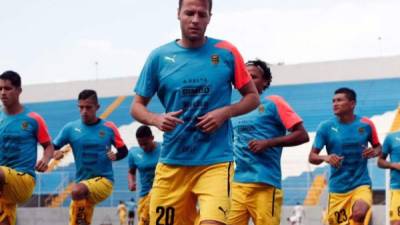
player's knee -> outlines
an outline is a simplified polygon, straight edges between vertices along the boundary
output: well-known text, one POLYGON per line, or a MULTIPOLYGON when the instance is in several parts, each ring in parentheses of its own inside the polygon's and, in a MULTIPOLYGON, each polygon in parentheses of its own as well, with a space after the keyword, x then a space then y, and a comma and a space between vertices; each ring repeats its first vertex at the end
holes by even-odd
POLYGON ((353 209, 352 215, 352 219, 357 222, 363 222, 366 216, 366 212, 364 210, 356 209, 354 211, 353 209))
POLYGON ((5 183, 5 175, 2 169, 0 169, 0 185, 6 184, 5 183))
POLYGON ((73 201, 74 200, 80 200, 86 198, 88 196, 88 192, 89 192, 86 186, 82 184, 75 184, 73 188, 71 193, 73 201))

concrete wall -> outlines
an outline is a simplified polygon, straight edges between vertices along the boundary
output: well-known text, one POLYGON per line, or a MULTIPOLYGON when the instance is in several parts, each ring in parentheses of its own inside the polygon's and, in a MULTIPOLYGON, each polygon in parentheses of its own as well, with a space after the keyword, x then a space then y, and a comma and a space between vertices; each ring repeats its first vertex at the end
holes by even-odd
MULTIPOLYGON (((64 225, 68 224, 68 208, 58 208, 54 209, 46 208, 18 208, 17 217, 17 225, 64 225)), ((92 225, 115 225, 119 224, 117 215, 116 208, 99 208, 101 207, 95 209, 93 221, 92 225)), ((322 207, 306 207, 306 216, 303 225, 321 225, 322 207)), ((385 219, 384 206, 373 206, 373 221, 372 225, 385 225, 385 219)), ((286 225, 290 224, 285 219, 290 216, 292 207, 288 207, 284 206, 282 214, 281 225, 286 225)))

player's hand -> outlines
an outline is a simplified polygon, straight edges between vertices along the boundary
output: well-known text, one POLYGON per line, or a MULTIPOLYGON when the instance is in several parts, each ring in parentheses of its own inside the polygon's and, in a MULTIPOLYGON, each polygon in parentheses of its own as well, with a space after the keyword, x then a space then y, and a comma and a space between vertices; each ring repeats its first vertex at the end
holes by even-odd
POLYGON ((136 191, 136 182, 129 182, 128 185, 129 190, 132 191, 136 191))
POLYGON ((248 145, 249 149, 254 153, 258 153, 263 151, 270 147, 269 144, 268 140, 253 140, 248 143, 248 145))
POLYGON ((325 161, 326 162, 336 168, 339 168, 341 165, 341 163, 344 158, 343 156, 339 156, 335 154, 330 154, 332 155, 327 155, 325 161))
POLYGON ((44 157, 43 158, 39 160, 36 164, 35 169, 39 172, 45 172, 48 168, 48 163, 50 159, 48 159, 44 157))
POLYGON ((183 110, 181 108, 181 110, 173 112, 165 113, 167 114, 159 115, 155 116, 153 124, 159 129, 164 132, 173 131, 178 124, 182 124, 185 122, 177 117, 181 114, 182 114, 183 110))
POLYGON ((375 148, 371 147, 367 148, 369 147, 363 146, 365 148, 362 153, 362 157, 366 159, 373 158, 379 155, 379 153, 375 148))
POLYGON ((57 150, 59 151, 54 151, 53 157, 55 160, 59 160, 63 158, 64 156, 64 152, 61 150, 57 150))
POLYGON ((109 150, 107 153, 107 157, 112 161, 115 161, 117 157, 116 158, 116 153, 112 152, 114 151, 109 150))
POLYGON ((202 116, 198 117, 199 122, 195 126, 206 133, 211 133, 218 129, 226 120, 230 118, 230 114, 228 110, 228 108, 224 107, 223 108, 219 108, 209 112, 202 116))
POLYGON ((391 163, 391 169, 400 170, 400 163, 391 163))

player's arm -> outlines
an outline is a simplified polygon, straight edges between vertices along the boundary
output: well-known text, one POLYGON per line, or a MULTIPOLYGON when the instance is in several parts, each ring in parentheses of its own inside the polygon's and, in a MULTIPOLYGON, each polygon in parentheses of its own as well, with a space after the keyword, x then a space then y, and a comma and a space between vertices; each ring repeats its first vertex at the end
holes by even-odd
POLYGON ((369 141, 371 143, 372 147, 364 146, 363 145, 364 149, 362 153, 362 157, 365 158, 373 158, 378 156, 381 154, 382 150, 381 143, 380 145, 378 134, 375 126, 373 122, 369 119, 365 117, 361 119, 363 120, 362 121, 366 123, 370 126, 371 132, 370 134, 369 141))
POLYGON ((199 122, 195 125, 199 128, 204 132, 209 133, 213 132, 221 126, 224 122, 232 117, 238 116, 249 112, 253 110, 260 104, 258 92, 252 80, 249 81, 249 82, 239 89, 239 91, 242 96, 241 100, 237 103, 213 110, 198 118, 199 122))
POLYGON ((130 168, 128 172, 128 187, 130 191, 136 191, 136 169, 130 168))
POLYGON ((316 149, 318 148, 313 147, 310 152, 309 157, 309 162, 312 164, 318 165, 322 163, 323 162, 325 162, 336 168, 340 167, 342 161, 344 157, 343 156, 339 156, 335 154, 323 155, 318 154, 320 153, 321 149, 316 149))
POLYGON ((162 131, 170 131, 174 130, 177 125, 183 123, 183 121, 177 117, 184 111, 181 110, 164 114, 157 114, 149 111, 147 107, 148 103, 150 102, 151 98, 145 97, 138 95, 136 95, 132 104, 130 112, 131 116, 136 120, 144 124, 148 125, 155 126, 162 131))
POLYGON ((49 161, 52 159, 54 151, 54 148, 51 142, 47 142, 41 144, 43 148, 44 149, 42 158, 37 162, 35 169, 40 172, 44 172, 47 170, 49 161))
POLYGON ((389 155, 385 154, 381 154, 378 159, 378 167, 385 169, 389 169, 400 170, 400 163, 393 163, 387 160, 387 156, 389 155))
POLYGON ((300 145, 309 141, 309 137, 307 132, 304 127, 302 122, 296 124, 291 128, 288 131, 290 132, 286 135, 269 139, 259 140, 254 140, 250 141, 248 146, 251 151, 255 153, 265 150, 272 147, 284 147, 295 146, 300 145))
POLYGON ((118 161, 126 157, 128 153, 128 149, 127 149, 126 145, 124 145, 115 149, 117 149, 117 152, 115 153, 111 151, 111 150, 107 152, 107 155, 110 160, 114 161, 118 161))

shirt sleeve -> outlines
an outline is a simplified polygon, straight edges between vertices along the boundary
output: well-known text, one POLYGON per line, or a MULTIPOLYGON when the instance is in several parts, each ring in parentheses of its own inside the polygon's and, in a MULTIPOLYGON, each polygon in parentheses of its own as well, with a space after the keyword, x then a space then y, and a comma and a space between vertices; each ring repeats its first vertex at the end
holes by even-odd
POLYGON ((226 49, 231 52, 233 56, 234 70, 234 80, 233 84, 236 89, 240 89, 244 86, 249 82, 251 81, 251 78, 247 70, 246 66, 242 57, 240 53, 236 47, 230 43, 226 41, 221 41, 216 44, 216 47, 226 49))
POLYGON ((55 150, 57 150, 61 149, 61 148, 69 143, 69 129, 67 124, 66 126, 64 126, 53 141, 53 143, 55 150))
POLYGON ((38 127, 36 135, 39 143, 43 144, 46 143, 51 142, 51 138, 49 134, 47 126, 43 118, 38 114, 34 112, 30 112, 29 115, 32 118, 37 122, 38 127))
POLYGON ((364 117, 360 120, 362 120, 362 122, 366 123, 370 126, 371 130, 370 138, 369 141, 372 145, 372 146, 376 147, 374 146, 380 145, 380 143, 378 135, 376 128, 374 124, 369 118, 364 117))
POLYGON ((302 120, 300 117, 282 97, 278 96, 268 96, 267 98, 272 101, 275 105, 277 109, 278 113, 278 115, 282 123, 285 127, 288 130, 292 128, 297 124, 302 122, 302 120))
POLYGON ((133 156, 134 152, 134 149, 130 149, 129 151, 128 158, 128 164, 130 169, 135 169, 133 170, 137 169, 137 165, 135 164, 134 155, 133 156))
POLYGON ((324 125, 322 124, 320 124, 317 129, 316 134, 313 145, 313 148, 318 149, 318 152, 322 150, 326 144, 326 140, 324 132, 325 132, 324 125))
POLYGON ((153 51, 147 59, 144 66, 143 67, 138 80, 136 84, 136 86, 134 90, 135 91, 137 95, 150 98, 151 97, 157 92, 159 84, 158 81, 157 77, 158 71, 158 58, 157 56, 153 51))
POLYGON ((392 145, 391 140, 391 135, 389 134, 385 139, 383 143, 382 149, 382 153, 386 156, 390 154, 391 154, 392 149, 391 148, 392 145))
POLYGON ((105 121, 105 126, 111 128, 114 135, 113 136, 113 144, 116 148, 120 148, 124 146, 125 146, 125 144, 119 132, 117 127, 116 126, 113 122, 107 121, 106 123, 105 121))

